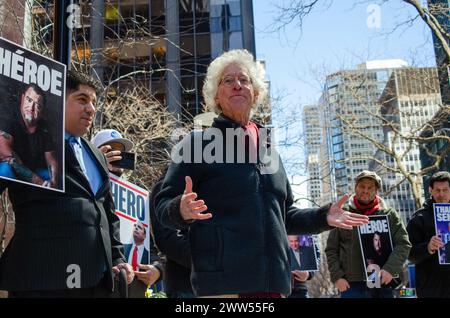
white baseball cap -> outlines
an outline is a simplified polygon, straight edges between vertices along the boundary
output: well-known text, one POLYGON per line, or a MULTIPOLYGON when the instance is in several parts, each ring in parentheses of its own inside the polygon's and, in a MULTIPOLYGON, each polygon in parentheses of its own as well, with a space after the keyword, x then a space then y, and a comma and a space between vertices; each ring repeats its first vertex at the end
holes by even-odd
POLYGON ((91 143, 97 148, 110 142, 116 142, 120 143, 125 147, 124 151, 128 152, 132 149, 134 145, 132 141, 128 139, 122 137, 122 136, 117 130, 111 129, 105 129, 96 133, 94 137, 91 139, 91 143))

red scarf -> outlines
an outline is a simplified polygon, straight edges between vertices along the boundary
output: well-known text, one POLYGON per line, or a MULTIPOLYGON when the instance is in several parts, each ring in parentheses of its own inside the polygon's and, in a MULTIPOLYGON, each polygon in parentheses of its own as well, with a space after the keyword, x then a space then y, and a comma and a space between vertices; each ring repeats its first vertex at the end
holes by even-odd
POLYGON ((249 120, 248 124, 243 127, 244 131, 247 131, 249 140, 249 153, 251 162, 256 162, 257 160, 258 146, 258 138, 259 130, 258 126, 254 123, 250 121, 249 120))
POLYGON ((249 121, 247 125, 243 126, 244 131, 248 131, 249 138, 253 145, 253 147, 257 147, 258 143, 258 138, 259 130, 258 126, 254 123, 250 121, 249 121))
POLYGON ((380 201, 378 196, 376 196, 374 200, 370 203, 366 205, 362 204, 357 200, 356 196, 354 196, 354 203, 358 211, 362 212, 365 215, 371 215, 378 210, 379 210, 379 203, 380 201))

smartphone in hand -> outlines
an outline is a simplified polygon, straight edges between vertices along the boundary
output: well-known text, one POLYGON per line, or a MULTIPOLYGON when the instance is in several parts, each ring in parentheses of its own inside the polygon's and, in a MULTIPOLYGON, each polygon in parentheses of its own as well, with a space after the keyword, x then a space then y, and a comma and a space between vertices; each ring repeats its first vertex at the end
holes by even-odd
POLYGON ((134 170, 135 168, 136 154, 134 153, 128 152, 124 152, 122 151, 120 155, 123 158, 120 160, 116 160, 109 163, 114 167, 131 170, 134 170))

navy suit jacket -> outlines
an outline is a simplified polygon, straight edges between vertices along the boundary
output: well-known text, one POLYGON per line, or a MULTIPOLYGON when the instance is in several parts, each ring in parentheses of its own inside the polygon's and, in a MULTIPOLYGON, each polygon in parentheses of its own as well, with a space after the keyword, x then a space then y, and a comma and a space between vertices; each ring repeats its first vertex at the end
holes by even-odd
POLYGON ((300 249, 300 256, 301 266, 302 270, 309 269, 309 270, 317 268, 316 261, 314 247, 312 246, 300 246, 299 251, 300 249))
POLYGON ((94 287, 106 274, 109 289, 113 290, 113 281, 112 266, 125 261, 123 254, 123 247, 119 239, 119 220, 115 213, 114 205, 111 194, 106 161, 102 153, 83 138, 82 141, 93 154, 104 183, 94 196, 87 179, 84 175, 69 144, 65 143, 65 193, 58 192, 22 184, 0 180, 3 185, 9 187, 9 195, 16 217, 15 233, 0 260, 0 289, 12 291, 45 290, 56 290, 68 288, 67 281, 73 279, 69 276, 78 272, 82 288, 94 287))
MULTIPOLYGON (((139 264, 149 264, 149 254, 148 250, 144 247, 142 258, 139 260, 138 261, 139 264)), ((124 247, 125 255, 125 259, 128 260, 133 244, 125 244, 124 247)))
MULTIPOLYGON (((290 253, 290 267, 291 271, 298 270, 303 270, 297 260, 295 256, 294 252, 292 248, 289 249, 290 253)), ((294 279, 293 280, 293 284, 292 288, 295 289, 306 289, 306 284, 305 282, 301 282, 294 279)), ((313 271, 309 271, 309 276, 308 280, 309 280, 314 276, 314 272, 313 271)), ((301 253, 300 255, 300 260, 302 263, 301 253)), ((300 249, 302 248, 301 246, 300 249)))

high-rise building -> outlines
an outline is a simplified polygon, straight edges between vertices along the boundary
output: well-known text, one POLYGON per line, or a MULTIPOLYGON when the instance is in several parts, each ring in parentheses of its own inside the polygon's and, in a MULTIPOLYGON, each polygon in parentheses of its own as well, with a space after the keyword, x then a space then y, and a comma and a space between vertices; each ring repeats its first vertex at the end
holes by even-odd
POLYGON ((403 216, 404 222, 408 222, 419 203, 424 202, 422 178, 419 173, 423 167, 420 160, 420 148, 418 138, 422 131, 426 128, 427 124, 440 108, 441 99, 437 72, 437 68, 402 68, 393 70, 379 101, 385 123, 383 127, 384 139, 383 144, 395 153, 395 157, 380 150, 373 156, 380 161, 372 161, 370 168, 377 171, 383 179, 383 198, 403 216), (413 185, 405 179, 405 173, 394 173, 388 168, 397 169, 401 167, 413 180, 413 185), (412 195, 415 190, 416 198, 412 195))
POLYGON ((327 105, 325 99, 326 94, 324 92, 319 100, 318 106, 319 110, 319 123, 321 130, 320 136, 321 142, 318 153, 319 161, 319 178, 321 182, 321 194, 318 202, 320 206, 324 205, 335 200, 337 196, 334 177, 332 178, 333 174, 331 161, 332 155, 330 152, 332 140, 328 136, 329 131, 326 123, 330 123, 330 110, 325 106, 327 105))
MULTIPOLYGON (((433 32, 433 40, 440 86, 441 96, 444 108, 437 113, 431 122, 430 126, 422 132, 424 137, 439 136, 446 136, 450 137, 450 113, 448 109, 450 102, 450 86, 449 59, 441 43, 433 32)), ((428 5, 430 13, 435 17, 442 28, 444 37, 450 46, 450 40, 448 34, 450 34, 450 21, 449 17, 450 11, 450 0, 428 0, 428 5)), ((422 147, 420 151, 422 166, 427 167, 436 162, 432 155, 439 155, 446 152, 450 144, 448 140, 441 139, 437 139, 424 145, 427 149, 422 147)), ((428 197, 428 181, 432 174, 438 170, 443 170, 450 171, 450 159, 445 155, 438 167, 427 174, 423 176, 425 196, 428 197)))
MULTIPOLYGON (((146 85, 158 100, 181 119, 188 120, 202 112, 202 87, 207 67, 212 60, 226 50, 244 48, 255 54, 255 47, 253 13, 253 5, 251 0, 110 0, 93 0, 82 6, 78 12, 82 13, 79 26, 74 29, 73 60, 89 59, 96 75, 105 83, 110 84, 109 95, 119 94, 125 88, 136 85, 146 85)), ((35 8, 35 21, 39 22, 40 26, 48 24, 48 15, 51 10, 53 1, 39 1, 40 7, 35 8)), ((39 30, 49 43, 52 37, 51 30, 39 30)))
POLYGON ((393 70, 408 65, 403 60, 384 60, 382 61, 370 61, 360 65, 354 70, 343 70, 327 76, 322 98, 323 110, 324 143, 328 149, 322 149, 321 153, 327 156, 327 165, 320 170, 328 171, 328 192, 331 197, 323 199, 329 201, 334 200, 346 193, 352 193, 354 189, 354 179, 363 169, 368 169, 370 161, 376 149, 372 142, 383 142, 383 130, 381 121, 379 117, 380 111, 378 104, 378 100, 393 70))
POLYGON ((321 135, 322 131, 320 126, 319 117, 319 109, 318 105, 312 105, 303 107, 303 131, 305 142, 305 151, 307 174, 307 192, 308 200, 310 200, 310 207, 312 207, 319 204, 319 200, 322 194, 321 185, 322 184, 320 176, 320 157, 321 135))
MULTIPOLYGON (((449 65, 449 57, 445 52, 441 43, 434 33, 432 33, 435 53, 436 59, 436 63, 438 70, 440 88, 441 92, 442 100, 445 105, 450 105, 450 88, 449 65)), ((450 37, 447 35, 450 34, 450 22, 449 18, 450 10, 450 0, 428 0, 428 5, 430 13, 434 16, 439 24, 442 28, 444 37, 446 40, 448 45, 450 45, 450 37)))

